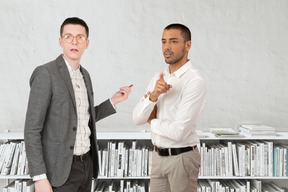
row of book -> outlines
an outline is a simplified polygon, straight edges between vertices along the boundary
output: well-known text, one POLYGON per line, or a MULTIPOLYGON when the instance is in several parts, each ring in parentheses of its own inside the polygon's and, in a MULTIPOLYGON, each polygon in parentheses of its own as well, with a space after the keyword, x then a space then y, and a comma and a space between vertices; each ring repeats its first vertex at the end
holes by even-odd
POLYGON ((147 147, 140 147, 136 146, 136 141, 132 141, 132 147, 127 147, 124 142, 114 142, 112 141, 107 143, 107 148, 98 151, 100 169, 99 176, 110 177, 142 177, 149 176, 151 171, 152 154, 152 150, 147 147))
MULTIPOLYGON (((209 179, 205 180, 198 180, 197 192, 228 192, 226 191, 233 192, 287 192, 288 190, 286 187, 282 187, 272 182, 266 182, 264 183, 260 180, 243 180, 239 179, 235 180, 231 179, 232 180, 226 180, 209 179)), ((121 181, 115 180, 108 181, 98 181, 93 183, 91 192, 149 192, 150 190, 149 184, 150 185, 149 181, 137 180, 119 180, 121 181)))
POLYGON ((3 188, 3 192, 34 192, 35 188, 34 186, 34 182, 30 179, 29 180, 27 179, 20 179, 22 180, 17 179, 13 181, 3 188))
POLYGON ((101 180, 101 181, 98 180, 93 183, 92 181, 92 187, 91 192, 146 192, 150 191, 150 186, 149 188, 150 183, 149 181, 141 180, 114 180, 106 181, 101 180))
MULTIPOLYGON (((197 192, 247 192, 247 191, 252 192, 287 192, 288 190, 286 187, 282 187, 272 182, 267 183, 263 183, 259 180, 240 180, 242 179, 234 180, 226 180, 209 179, 205 180, 198 180, 197 192)), ((91 190, 91 192, 146 192, 150 191, 149 181, 139 180, 109 180, 111 181, 103 180, 99 181, 93 180, 91 190)), ((23 179, 21 180, 16 180, 10 183, 3 188, 3 192, 34 192, 35 188, 32 180, 27 180, 23 179)))
MULTIPOLYGON (((287 192, 288 190, 286 187, 282 187, 272 182, 267 183, 267 182, 264 183, 260 180, 243 180, 239 179, 235 180, 226 180, 208 179, 206 180, 198 180, 197 192, 248 192, 246 191, 253 192, 287 192)), ((143 180, 92 180, 91 192, 150 192, 150 182, 143 180)), ((3 188, 3 192, 34 192, 35 188, 32 180, 21 179, 23 180, 16 180, 10 183, 3 188)))
POLYGON ((284 177, 288 176, 288 168, 287 164, 288 150, 288 145, 282 144, 275 144, 270 141, 247 141, 238 143, 234 143, 229 141, 223 141, 222 143, 216 144, 208 144, 203 142, 200 147, 201 161, 201 166, 199 174, 201 176, 257 176, 284 177))
POLYGON ((13 142, 5 143, 0 145, 0 171, 1 175, 26 175, 29 173, 28 162, 26 156, 25 143, 24 141, 21 141, 17 142, 13 142))
POLYGON ((233 192, 287 192, 288 190, 286 187, 281 187, 278 185, 272 182, 266 183, 262 183, 262 181, 258 180, 243 180, 239 179, 235 180, 226 180, 208 179, 206 180, 198 180, 198 183, 197 192, 228 192, 226 191, 233 192))
MULTIPOLYGON (((207 144, 203 142, 200 147, 201 161, 200 176, 265 176, 284 177, 288 176, 288 168, 287 164, 288 150, 288 145, 282 144, 275 144, 270 141, 247 141, 238 143, 234 143, 227 141, 223 141, 222 143, 216 144, 207 144)), ((142 177, 149 176, 151 171, 152 149, 148 147, 142 147, 136 146, 136 141, 132 141, 132 145, 129 147, 123 142, 108 142, 106 149, 98 150, 100 170, 99 176, 108 177, 142 177)), ((0 171, 1 175, 29 175, 29 170, 26 156, 24 140, 20 142, 13 142, 2 144, 0 146, 0 171)))

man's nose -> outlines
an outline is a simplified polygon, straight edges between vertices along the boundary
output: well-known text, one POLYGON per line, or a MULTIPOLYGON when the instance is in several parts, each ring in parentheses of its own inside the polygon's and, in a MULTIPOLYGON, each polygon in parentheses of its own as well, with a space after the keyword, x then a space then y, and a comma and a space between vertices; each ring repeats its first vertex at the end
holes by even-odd
POLYGON ((170 50, 171 48, 170 44, 168 43, 166 43, 163 48, 165 49, 163 50, 170 50))
POLYGON ((78 37, 73 37, 72 44, 77 44, 77 39, 76 38, 78 37))

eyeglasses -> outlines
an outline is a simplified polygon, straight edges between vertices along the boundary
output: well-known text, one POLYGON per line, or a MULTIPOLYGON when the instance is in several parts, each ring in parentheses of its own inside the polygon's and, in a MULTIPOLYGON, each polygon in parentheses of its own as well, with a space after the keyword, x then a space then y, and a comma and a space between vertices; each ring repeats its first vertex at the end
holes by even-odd
POLYGON ((74 41, 74 37, 76 39, 77 43, 82 44, 86 42, 87 39, 88 38, 83 35, 79 35, 75 36, 68 34, 67 35, 63 35, 62 37, 66 43, 72 43, 74 41))

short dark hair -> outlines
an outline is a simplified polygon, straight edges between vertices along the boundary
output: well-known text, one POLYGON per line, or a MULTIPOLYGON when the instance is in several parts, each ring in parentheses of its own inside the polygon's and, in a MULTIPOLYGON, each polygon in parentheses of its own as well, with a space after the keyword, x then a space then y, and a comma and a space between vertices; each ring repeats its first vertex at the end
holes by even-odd
POLYGON ((167 26, 164 30, 175 29, 177 29, 181 31, 181 36, 183 37, 184 41, 184 42, 191 41, 191 33, 189 29, 189 28, 182 24, 176 23, 172 24, 171 24, 167 26))
POLYGON ((66 19, 65 19, 60 28, 60 38, 62 35, 64 26, 69 24, 80 25, 84 27, 86 32, 87 38, 89 37, 89 28, 85 21, 77 17, 71 17, 66 19))

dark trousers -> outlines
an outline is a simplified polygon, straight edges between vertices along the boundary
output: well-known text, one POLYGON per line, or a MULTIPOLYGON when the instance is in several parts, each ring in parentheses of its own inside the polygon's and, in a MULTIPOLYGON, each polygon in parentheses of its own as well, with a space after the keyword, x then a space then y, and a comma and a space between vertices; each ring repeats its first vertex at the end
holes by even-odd
POLYGON ((82 157, 78 156, 74 156, 70 174, 67 180, 62 186, 58 187, 51 187, 53 188, 53 192, 91 192, 91 188, 93 172, 93 165, 92 158, 90 154, 90 152, 88 152, 82 157))

